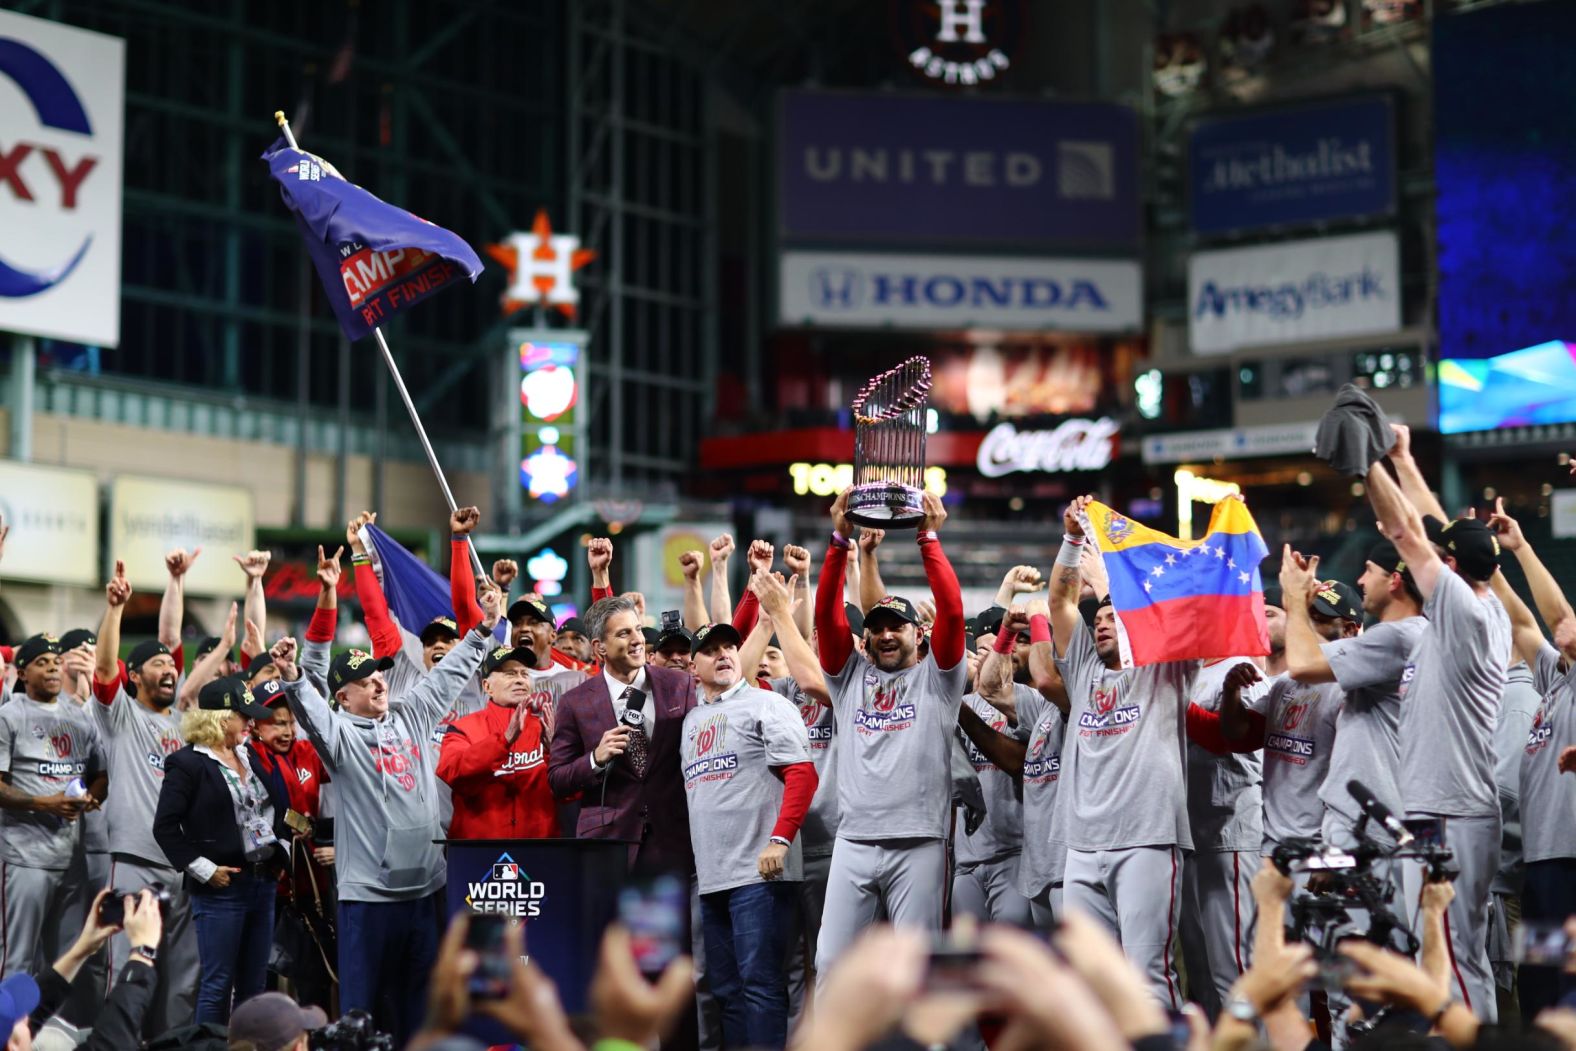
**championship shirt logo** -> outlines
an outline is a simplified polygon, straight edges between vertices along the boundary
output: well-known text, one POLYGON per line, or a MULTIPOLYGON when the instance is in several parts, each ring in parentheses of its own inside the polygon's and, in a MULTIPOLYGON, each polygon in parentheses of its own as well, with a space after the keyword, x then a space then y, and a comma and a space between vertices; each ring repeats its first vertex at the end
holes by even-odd
POLYGON ((1552 736, 1553 728, 1550 722, 1546 721, 1546 707, 1540 705, 1529 731, 1525 748, 1526 755, 1531 756, 1535 755, 1547 746, 1552 736))
POLYGON ((539 917, 546 898, 546 884, 531 879, 506 851, 482 873, 479 879, 467 881, 466 905, 475 913, 504 915, 520 919, 539 917))
POLYGON ((1299 702, 1287 706, 1282 712, 1281 727, 1287 730, 1296 729, 1307 713, 1310 706, 1305 702, 1299 702))
POLYGON ((406 792, 414 791, 416 784, 417 753, 415 743, 408 739, 399 745, 380 743, 371 749, 375 767, 381 773, 393 775, 400 788, 406 792), (407 751, 411 755, 407 759, 407 751))
POLYGON ((1037 785, 1054 783, 1059 779, 1060 757, 1058 752, 1025 759, 1022 776, 1025 784, 1037 785))
POLYGON ((727 751, 727 713, 716 713, 697 724, 691 735, 691 745, 695 758, 684 767, 684 775, 687 789, 693 789, 696 784, 703 781, 725 781, 730 779, 738 770, 738 755, 727 751))
POLYGON ((855 712, 855 731, 865 734, 903 730, 913 725, 916 717, 916 707, 910 703, 897 703, 906 690, 907 679, 894 679, 886 683, 877 685, 872 695, 867 693, 868 701, 855 712))
POLYGON ((1120 700, 1120 687, 1115 685, 1093 687, 1089 709, 1081 713, 1079 719, 1080 736, 1118 736, 1127 733, 1139 720, 1142 708, 1136 704, 1121 705, 1120 700))
POLYGON ((1316 751, 1316 743, 1310 739, 1280 732, 1266 733, 1265 746, 1266 758, 1278 760, 1300 766, 1306 765, 1314 758, 1316 751))

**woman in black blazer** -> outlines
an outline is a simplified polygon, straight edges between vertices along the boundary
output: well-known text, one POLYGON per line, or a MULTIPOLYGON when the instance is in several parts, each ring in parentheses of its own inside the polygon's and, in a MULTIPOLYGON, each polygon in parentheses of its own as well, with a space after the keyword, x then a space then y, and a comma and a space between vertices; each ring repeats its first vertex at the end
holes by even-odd
POLYGON ((264 771, 253 749, 244 746, 248 719, 271 718, 272 712, 255 702, 243 680, 223 677, 201 688, 197 709, 185 712, 181 727, 187 746, 168 756, 152 831, 172 866, 186 874, 201 961, 195 1021, 227 1024, 232 1005, 263 992, 273 929, 276 877, 290 836, 284 822, 289 800, 283 781, 264 771))

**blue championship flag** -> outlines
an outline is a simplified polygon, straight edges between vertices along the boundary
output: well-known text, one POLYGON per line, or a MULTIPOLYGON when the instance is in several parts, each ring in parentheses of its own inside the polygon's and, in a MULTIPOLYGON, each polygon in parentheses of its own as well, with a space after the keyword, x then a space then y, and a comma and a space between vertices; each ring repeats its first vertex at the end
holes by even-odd
POLYGON ((483 267, 478 256, 461 237, 388 203, 343 178, 332 165, 317 156, 292 146, 281 136, 262 156, 300 228, 306 246, 342 329, 349 341, 360 340, 401 312, 433 294, 455 284, 462 275, 474 282, 483 267))
MULTIPOLYGON (((381 584, 391 613, 405 631, 415 636, 436 617, 454 617, 449 581, 376 525, 367 525, 366 530, 375 551, 381 584)), ((506 620, 501 620, 494 633, 502 640, 510 627, 506 620)))

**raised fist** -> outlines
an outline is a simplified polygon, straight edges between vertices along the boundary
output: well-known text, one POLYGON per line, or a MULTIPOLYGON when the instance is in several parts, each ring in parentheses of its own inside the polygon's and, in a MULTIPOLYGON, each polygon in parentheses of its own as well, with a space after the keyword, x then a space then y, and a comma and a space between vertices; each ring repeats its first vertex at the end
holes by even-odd
POLYGON ((271 552, 263 550, 253 550, 244 555, 237 555, 233 556, 234 561, 240 566, 247 577, 249 582, 261 578, 266 571, 271 559, 271 552))
POLYGON ((122 606, 130 599, 132 592, 132 588, 126 577, 124 562, 117 559, 111 580, 106 584, 106 594, 108 605, 113 608, 122 606))

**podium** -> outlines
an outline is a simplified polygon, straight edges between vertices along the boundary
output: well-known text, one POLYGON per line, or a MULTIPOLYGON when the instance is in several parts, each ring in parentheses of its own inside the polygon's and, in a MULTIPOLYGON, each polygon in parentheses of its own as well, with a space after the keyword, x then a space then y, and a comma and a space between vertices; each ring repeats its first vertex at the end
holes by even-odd
POLYGON ((619 839, 452 839, 438 841, 446 847, 448 879, 446 893, 449 916, 462 911, 499 913, 522 920, 526 953, 555 983, 565 1011, 572 1015, 586 1010, 589 986, 596 969, 603 930, 617 917, 618 896, 627 876, 630 843, 619 839))

